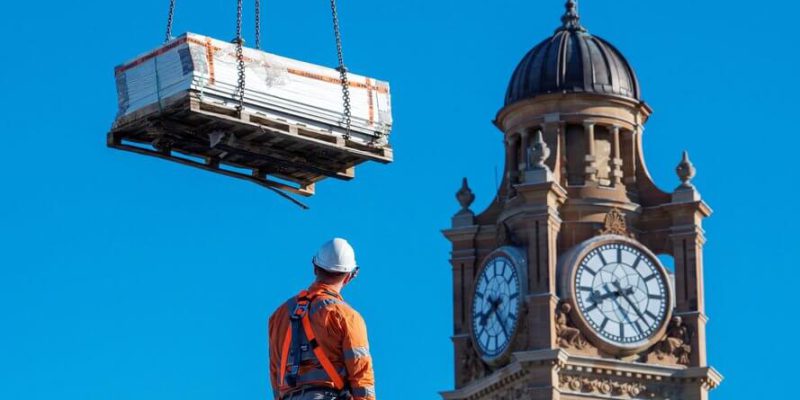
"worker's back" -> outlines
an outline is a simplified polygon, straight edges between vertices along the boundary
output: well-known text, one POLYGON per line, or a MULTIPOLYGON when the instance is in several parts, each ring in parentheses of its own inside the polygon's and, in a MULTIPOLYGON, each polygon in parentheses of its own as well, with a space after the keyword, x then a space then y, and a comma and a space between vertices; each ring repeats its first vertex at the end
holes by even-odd
POLYGON ((310 344, 299 321, 293 332, 291 316, 297 308, 298 298, 293 297, 275 311, 269 321, 270 371, 274 397, 278 399, 296 398, 301 400, 304 392, 327 387, 332 392, 338 391, 336 377, 331 377, 325 368, 325 361, 319 358, 326 358, 341 378, 344 386, 356 400, 374 399, 374 379, 365 323, 362 317, 344 301, 334 286, 316 282, 308 290, 308 296, 311 300, 306 311, 314 337, 310 344), (300 364, 293 375, 292 366, 298 359, 300 364), (320 349, 325 354, 321 357, 317 356, 320 349), (300 339, 298 344, 291 338, 300 339), (299 355, 295 354, 295 349, 299 350, 299 355), (319 348, 314 351, 315 343, 319 348))

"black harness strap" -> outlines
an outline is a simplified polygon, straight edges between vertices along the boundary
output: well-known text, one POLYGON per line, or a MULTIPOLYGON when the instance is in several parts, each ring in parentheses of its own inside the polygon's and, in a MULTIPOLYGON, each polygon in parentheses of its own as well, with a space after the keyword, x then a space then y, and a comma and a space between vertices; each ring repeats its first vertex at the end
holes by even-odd
POLYGON ((290 317, 292 336, 292 345, 291 349, 292 357, 292 361, 291 368, 285 379, 287 384, 291 387, 296 387, 299 373, 299 368, 302 361, 303 354, 311 349, 303 332, 301 325, 302 320, 308 311, 311 304, 316 296, 315 294, 302 293, 297 299, 295 306, 291 313, 290 317))

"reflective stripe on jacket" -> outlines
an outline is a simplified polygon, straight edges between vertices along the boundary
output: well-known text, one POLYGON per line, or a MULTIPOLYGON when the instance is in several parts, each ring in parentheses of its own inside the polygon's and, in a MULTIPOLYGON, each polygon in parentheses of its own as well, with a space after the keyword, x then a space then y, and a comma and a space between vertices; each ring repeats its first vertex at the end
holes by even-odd
MULTIPOLYGON (((309 316, 318 344, 336 369, 344 379, 355 400, 375 400, 374 378, 365 322, 359 313, 346 304, 340 294, 327 285, 315 282, 307 291, 318 294, 309 307, 309 316)), ((297 387, 289 387, 286 382, 278 382, 282 350, 287 330, 290 326, 290 316, 297 299, 293 297, 275 311, 269 319, 269 336, 270 376, 275 399, 303 386, 335 387, 335 385, 311 352, 304 352, 299 370, 297 387)))

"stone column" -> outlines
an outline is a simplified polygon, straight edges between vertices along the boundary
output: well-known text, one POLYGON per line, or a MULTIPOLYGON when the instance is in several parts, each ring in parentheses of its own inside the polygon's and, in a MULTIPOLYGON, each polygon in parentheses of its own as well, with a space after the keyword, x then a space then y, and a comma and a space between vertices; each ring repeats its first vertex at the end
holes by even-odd
POLYGON ((527 127, 519 133, 520 140, 517 166, 520 174, 524 174, 527 169, 528 165, 528 159, 527 155, 528 149, 530 145, 529 140, 530 131, 527 127))
POLYGON ((630 145, 630 151, 622 157, 626 160, 628 160, 629 164, 630 175, 626 175, 623 180, 624 183, 632 187, 635 185, 636 181, 637 157, 640 135, 637 131, 632 131, 629 137, 630 145))
POLYGON ((611 173, 613 186, 617 187, 621 186, 623 174, 622 166, 623 162, 621 157, 620 144, 620 127, 615 124, 612 128, 612 156, 611 163, 612 169, 611 173))
POLYGON ((478 261, 477 252, 473 247, 474 240, 478 231, 478 226, 461 226, 447 230, 443 233, 452 244, 452 249, 450 262, 453 280, 453 333, 452 340, 454 348, 455 381, 458 388, 466 382, 465 372, 461 369, 468 351, 473 351, 470 346, 471 338, 469 332, 469 318, 471 299, 471 289, 474 284, 474 276, 478 261))
POLYGON ((706 320, 704 301, 703 263, 703 246, 705 239, 701 225, 702 219, 710 215, 711 211, 703 201, 695 201, 684 203, 673 203, 668 206, 672 217, 672 225, 670 237, 675 265, 675 288, 676 300, 675 315, 681 317, 683 322, 689 328, 691 349, 690 358, 690 366, 698 367, 707 366, 706 351, 706 320))
POLYGON ((566 201, 566 191, 554 181, 540 183, 517 185, 517 193, 524 198, 525 210, 508 218, 523 221, 528 232, 527 260, 528 264, 528 294, 526 298, 528 309, 527 328, 529 332, 529 349, 555 348, 556 342, 554 319, 557 301, 556 292, 557 240, 562 221, 559 216, 559 207, 566 201))
POLYGON ((557 152, 560 162, 560 168, 558 172, 560 172, 560 177, 559 182, 562 186, 566 187, 568 183, 568 163, 566 141, 566 123, 563 121, 559 121, 557 128, 558 147, 557 152))
POLYGON ((585 182, 597 182, 597 169, 595 151, 595 139, 594 130, 595 122, 584 122, 584 128, 586 136, 587 146, 587 153, 585 157, 585 182))
POLYGON ((507 136, 505 143, 506 147, 506 177, 509 185, 517 184, 519 175, 518 162, 518 158, 519 152, 517 148, 518 134, 512 133, 507 136))

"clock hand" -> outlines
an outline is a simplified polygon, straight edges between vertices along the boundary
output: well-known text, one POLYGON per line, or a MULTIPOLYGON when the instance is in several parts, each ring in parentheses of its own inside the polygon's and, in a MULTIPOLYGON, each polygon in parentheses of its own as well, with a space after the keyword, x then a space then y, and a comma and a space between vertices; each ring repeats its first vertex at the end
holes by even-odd
POLYGON ((495 314, 499 324, 500 325, 503 332, 508 339, 508 335, 509 337, 507 330, 503 321, 498 312, 498 309, 496 308, 495 307, 494 312, 495 314))
MULTIPOLYGON (((625 319, 628 323, 628 324, 632 325, 638 330, 639 330, 638 326, 635 325, 630 319, 628 314, 622 306, 618 299, 619 296, 614 296, 612 298, 614 302, 617 306, 619 310, 622 314, 625 319)), ((618 282, 615 281, 613 285, 618 286, 618 282)), ((608 290, 608 286, 609 285, 605 284, 606 290, 608 290)), ((618 293, 620 292, 615 292, 618 293)), ((640 333, 641 335, 641 330, 640 333)))
POLYGON ((491 298, 491 296, 488 297, 488 302, 490 303, 490 307, 488 311, 487 311, 481 315, 481 325, 484 326, 487 324, 489 318, 494 310, 499 306, 500 302, 491 298))
MULTIPOLYGON (((622 297, 626 300, 636 313, 639 317, 640 319, 644 320, 644 316, 643 314, 636 304, 629 299, 628 294, 633 294, 633 288, 631 287, 625 291, 621 291, 622 297)), ((615 286, 619 287, 620 286, 618 282, 615 282, 615 286)))
POLYGON ((613 297, 618 296, 619 292, 613 291, 608 291, 606 294, 602 294, 598 291, 594 291, 590 297, 589 300, 593 301, 594 303, 598 303, 606 299, 613 297))
POLYGON ((603 286, 608 293, 601 294, 599 290, 596 290, 590 295, 589 300, 595 303, 599 303, 606 299, 614 297, 618 297, 621 293, 618 291, 613 291, 609 290, 607 284, 603 286))

